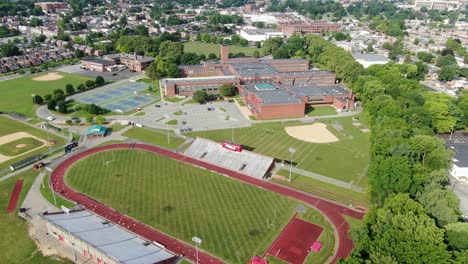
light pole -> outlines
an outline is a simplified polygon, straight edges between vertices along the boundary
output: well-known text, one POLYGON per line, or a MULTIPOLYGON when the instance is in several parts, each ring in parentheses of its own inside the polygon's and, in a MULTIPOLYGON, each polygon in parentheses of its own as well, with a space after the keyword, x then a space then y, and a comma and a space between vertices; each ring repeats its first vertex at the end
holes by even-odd
POLYGON ((292 163, 293 153, 295 153, 296 149, 292 147, 291 146, 288 150, 291 154, 290 163, 289 178, 289 184, 291 184, 291 180, 292 168, 292 163))
POLYGON ((202 243, 202 239, 199 238, 195 236, 193 238, 192 236, 192 241, 195 242, 196 248, 196 264, 200 263, 199 262, 198 252, 198 248, 201 244, 202 243))
POLYGON ((46 132, 47 137, 49 148, 49 153, 52 153, 51 143, 48 131, 48 127, 47 126, 45 130, 46 132))

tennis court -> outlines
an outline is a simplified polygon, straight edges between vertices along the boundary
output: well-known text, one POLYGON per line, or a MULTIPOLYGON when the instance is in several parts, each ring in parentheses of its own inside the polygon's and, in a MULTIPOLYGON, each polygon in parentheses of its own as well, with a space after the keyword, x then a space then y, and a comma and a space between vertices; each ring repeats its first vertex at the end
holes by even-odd
POLYGON ((79 102, 87 104, 95 104, 112 111, 121 112, 129 112, 159 99, 159 97, 148 94, 141 93, 147 89, 149 84, 140 82, 131 82, 127 83, 94 93, 83 96, 76 99, 79 102))

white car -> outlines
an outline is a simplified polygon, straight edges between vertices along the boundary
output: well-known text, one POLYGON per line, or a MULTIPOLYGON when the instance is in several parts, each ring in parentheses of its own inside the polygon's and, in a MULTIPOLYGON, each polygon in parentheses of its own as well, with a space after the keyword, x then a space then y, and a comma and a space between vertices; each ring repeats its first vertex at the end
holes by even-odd
POLYGON ((47 120, 51 121, 55 120, 55 118, 51 116, 49 116, 48 115, 47 120))

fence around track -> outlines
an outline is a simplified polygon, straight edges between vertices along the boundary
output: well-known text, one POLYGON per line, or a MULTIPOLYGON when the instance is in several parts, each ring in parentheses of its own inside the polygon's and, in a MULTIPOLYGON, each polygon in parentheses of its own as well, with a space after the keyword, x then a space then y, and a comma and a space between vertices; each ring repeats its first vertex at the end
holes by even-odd
MULTIPOLYGON (((195 247, 167 235, 153 228, 104 205, 99 202, 73 190, 65 184, 64 177, 66 170, 75 162, 87 156, 103 151, 114 149, 136 149, 145 150, 177 160, 194 166, 203 168, 238 180, 265 189, 275 192, 306 203, 316 208, 330 220, 336 232, 334 233, 338 236, 334 254, 330 261, 331 263, 335 263, 341 258, 348 257, 354 245, 348 235, 349 225, 342 215, 347 215, 359 219, 363 218, 364 214, 319 198, 291 189, 277 185, 230 170, 202 161, 179 154, 167 149, 152 145, 134 143, 132 144, 121 144, 109 145, 87 150, 72 156, 57 166, 50 177, 53 190, 61 196, 77 203, 112 222, 121 226, 132 232, 152 241, 156 241, 175 253, 184 256, 192 261, 196 261, 196 254, 195 247)), ((204 252, 202 250, 199 255, 199 263, 205 264, 214 263, 223 263, 223 261, 204 252)))

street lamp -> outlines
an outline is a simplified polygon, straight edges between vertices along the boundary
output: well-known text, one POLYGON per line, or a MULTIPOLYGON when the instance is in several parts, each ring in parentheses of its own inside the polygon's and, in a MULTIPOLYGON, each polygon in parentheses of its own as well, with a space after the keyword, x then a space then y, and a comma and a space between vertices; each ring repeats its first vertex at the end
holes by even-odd
POLYGON ((200 263, 199 262, 198 252, 198 248, 201 244, 202 243, 202 239, 199 238, 195 236, 193 238, 192 236, 192 241, 195 242, 196 248, 196 264, 200 263))
POLYGON ((296 149, 292 147, 291 146, 288 150, 291 154, 290 163, 289 178, 289 184, 291 184, 291 180, 292 168, 292 163, 293 153, 297 152, 296 151, 296 149))

